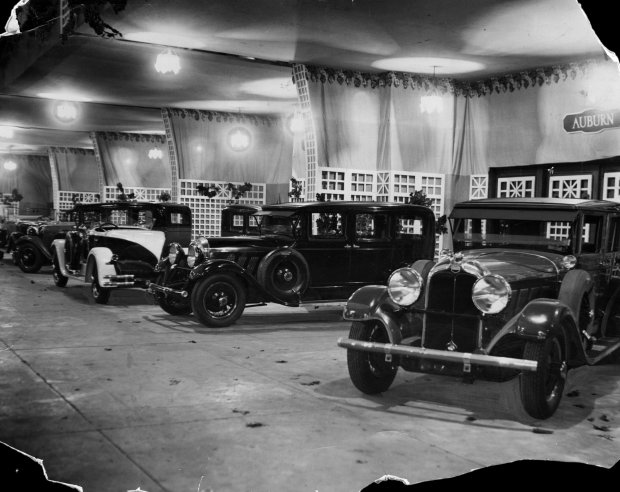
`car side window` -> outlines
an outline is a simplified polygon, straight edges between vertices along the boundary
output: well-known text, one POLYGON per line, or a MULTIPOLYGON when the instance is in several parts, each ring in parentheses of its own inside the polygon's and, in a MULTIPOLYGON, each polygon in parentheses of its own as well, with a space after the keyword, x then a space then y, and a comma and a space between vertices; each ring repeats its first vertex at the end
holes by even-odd
POLYGON ((356 240, 374 240, 386 239, 388 236, 387 223, 388 225, 388 217, 386 214, 366 213, 360 213, 355 215, 355 236, 356 240))
POLYGON ((620 217, 611 217, 610 221, 608 237, 607 248, 607 252, 620 252, 620 217))
POLYGON ((397 216, 395 219, 395 238, 403 240, 421 239, 425 233, 423 220, 419 218, 408 216, 397 216))
POLYGON ((582 244, 581 253, 593 253, 600 250, 600 237, 602 232, 603 216, 585 215, 584 217, 582 237, 582 244))
POLYGON ((310 234, 310 238, 315 239, 336 239, 344 237, 344 233, 342 215, 336 212, 325 212, 321 213, 312 213, 311 220, 312 228, 310 234))

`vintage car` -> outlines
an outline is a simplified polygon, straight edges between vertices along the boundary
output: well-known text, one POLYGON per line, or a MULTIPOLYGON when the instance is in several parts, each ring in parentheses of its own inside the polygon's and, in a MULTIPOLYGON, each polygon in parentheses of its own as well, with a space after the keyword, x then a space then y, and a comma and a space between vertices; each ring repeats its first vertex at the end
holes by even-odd
POLYGON ((26 229, 25 234, 15 232, 11 236, 11 245, 13 258, 13 262, 20 267, 21 270, 27 273, 35 273, 39 271, 42 266, 51 264, 52 260, 52 252, 51 247, 53 240, 63 238, 69 230, 71 230, 74 224, 69 222, 41 222, 29 224, 26 229))
POLYGON ((189 242, 191 235, 191 211, 188 206, 163 202, 116 201, 118 202, 78 204, 70 213, 74 220, 74 227, 64 238, 53 240, 53 275, 56 286, 64 287, 71 278, 91 283, 92 294, 96 303, 107 304, 112 289, 120 287, 144 287, 158 275, 154 268, 170 242, 189 242))
POLYGON ((231 204, 223 209, 221 213, 221 236, 259 235, 258 217, 253 214, 262 210, 262 206, 249 204, 231 204))
POLYGON ((620 347, 620 204, 605 201, 543 199, 499 199, 470 200, 456 205, 450 217, 455 252, 444 252, 436 262, 420 261, 392 273, 386 286, 366 286, 354 293, 345 307, 344 318, 353 322, 348 339, 338 339, 338 345, 347 349, 348 370, 353 384, 362 392, 372 394, 387 391, 400 367, 407 371, 463 376, 470 381, 474 378, 502 381, 520 375, 520 396, 523 408, 534 418, 545 419, 554 413, 561 400, 568 370, 581 365, 597 363, 620 347))
POLYGON ((168 256, 163 258, 156 269, 162 274, 149 288, 162 308, 172 314, 194 314, 205 326, 222 327, 230 325, 240 317, 246 305, 273 302, 289 306, 345 299, 360 286, 386 282, 390 273, 397 267, 406 265, 417 259, 431 259, 434 253, 435 239, 435 219, 431 210, 421 206, 406 204, 367 202, 311 202, 266 205, 249 217, 258 227, 257 234, 214 238, 198 238, 190 244, 187 256, 180 244, 171 244, 168 256))

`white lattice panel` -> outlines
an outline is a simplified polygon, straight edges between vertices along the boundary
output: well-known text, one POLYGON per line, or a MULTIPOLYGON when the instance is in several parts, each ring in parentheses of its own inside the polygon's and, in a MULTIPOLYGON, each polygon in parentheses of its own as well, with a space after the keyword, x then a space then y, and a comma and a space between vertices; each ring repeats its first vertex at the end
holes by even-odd
POLYGON ((534 197, 535 176, 527 176, 525 177, 520 177, 498 178, 497 189, 498 197, 507 197, 511 198, 524 197, 534 197))
POLYGON ((620 202, 620 172, 616 172, 614 173, 605 173, 603 180, 604 185, 603 192, 603 199, 613 201, 620 202))
POLYGON ((569 199, 590 198, 592 195, 592 175, 575 175, 573 176, 554 176, 550 178, 549 185, 549 198, 564 198, 569 199))
MULTIPOLYGON (((265 204, 265 183, 252 184, 252 190, 248 192, 238 200, 233 199, 229 191, 225 190, 226 182, 195 180, 179 180, 179 203, 187 205, 191 208, 193 225, 192 236, 195 237, 199 235, 210 237, 219 237, 221 233, 221 210, 232 203, 242 203, 260 205, 265 204), (221 191, 211 198, 200 195, 196 188, 199 184, 209 187, 219 187, 221 191)), ((231 183, 235 185, 241 185, 244 183, 231 183)))
MULTIPOLYGON (((170 188, 157 188, 135 187, 124 187, 124 192, 127 196, 132 193, 135 195, 134 200, 141 201, 159 201, 159 197, 163 191, 170 194, 171 190, 170 188)), ((116 186, 104 186, 104 197, 103 202, 115 201, 119 199, 121 193, 116 186)))
POLYGON ((74 206, 74 195, 78 203, 100 203, 100 195, 95 192, 87 192, 75 191, 59 190, 59 211, 66 211, 72 209, 74 206))
POLYGON ((476 175, 470 175, 470 182, 469 199, 483 199, 488 197, 488 175, 484 174, 480 174, 476 175))

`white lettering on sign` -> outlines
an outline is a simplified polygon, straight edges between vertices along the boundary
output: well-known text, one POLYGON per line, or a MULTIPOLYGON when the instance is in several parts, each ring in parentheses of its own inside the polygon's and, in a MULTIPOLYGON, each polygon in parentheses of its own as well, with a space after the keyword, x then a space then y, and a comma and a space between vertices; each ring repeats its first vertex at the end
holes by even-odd
POLYGON ((613 126, 614 122, 614 113, 604 113, 602 114, 588 115, 584 116, 584 115, 575 117, 572 127, 572 129, 579 129, 596 127, 603 126, 613 126))

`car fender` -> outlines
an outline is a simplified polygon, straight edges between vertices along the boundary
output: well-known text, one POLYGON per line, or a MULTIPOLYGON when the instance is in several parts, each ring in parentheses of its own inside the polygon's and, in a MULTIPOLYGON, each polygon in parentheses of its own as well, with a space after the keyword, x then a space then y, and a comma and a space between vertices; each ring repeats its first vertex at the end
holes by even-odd
POLYGON ((386 329, 389 337, 390 343, 395 344, 399 343, 402 339, 399 320, 395 312, 401 308, 392 302, 388 294, 386 286, 376 285, 368 285, 356 290, 349 298, 345 306, 343 313, 343 318, 348 321, 359 321, 376 320, 382 323, 386 329))
POLYGON ((209 260, 195 267, 190 273, 191 288, 193 289, 195 284, 210 275, 222 273, 238 276, 250 289, 255 289, 263 297, 265 301, 274 302, 285 305, 292 306, 298 306, 298 303, 293 303, 277 298, 262 287, 254 277, 245 269, 238 264, 232 261, 223 259, 209 260))
POLYGON ((551 333, 562 334, 564 339, 567 359, 574 358, 582 361, 585 356, 581 342, 577 323, 570 308, 558 300, 549 298, 539 298, 530 302, 515 316, 509 320, 506 324, 495 336, 488 346, 487 351, 491 352, 493 348, 501 338, 508 334, 513 334, 522 339, 526 340, 545 341, 551 333))
POLYGON ((108 275, 112 276, 117 274, 115 266, 112 262, 113 253, 109 248, 101 247, 95 247, 89 251, 86 266, 84 281, 89 283, 95 266, 97 267, 97 274, 99 285, 105 285, 104 276, 108 275))
POLYGON ((15 241, 15 248, 19 247, 19 246, 24 244, 29 243, 36 247, 44 256, 48 260, 52 260, 52 255, 39 236, 24 235, 20 237, 15 241))
POLYGON ((52 256, 56 254, 60 271, 64 276, 71 276, 66 267, 65 252, 65 239, 56 239, 52 241, 51 248, 52 256))

